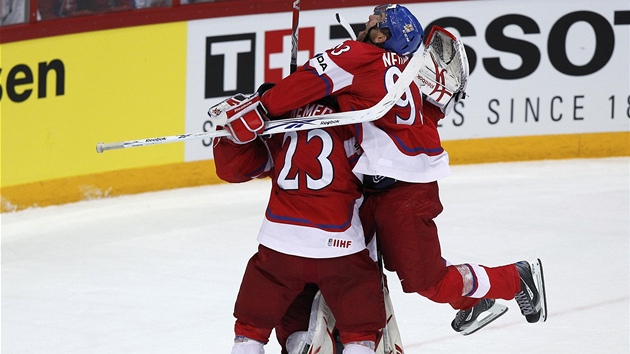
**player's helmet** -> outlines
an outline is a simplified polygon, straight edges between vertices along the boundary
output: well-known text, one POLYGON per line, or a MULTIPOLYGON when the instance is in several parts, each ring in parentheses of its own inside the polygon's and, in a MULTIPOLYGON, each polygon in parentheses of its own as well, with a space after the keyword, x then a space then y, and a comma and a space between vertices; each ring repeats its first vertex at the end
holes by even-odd
POLYGON ((384 20, 376 25, 379 29, 387 28, 391 32, 391 36, 388 40, 384 42, 383 48, 401 55, 405 56, 416 52, 422 43, 424 34, 423 28, 416 18, 406 7, 396 4, 385 4, 375 7, 374 14, 385 14, 384 20))

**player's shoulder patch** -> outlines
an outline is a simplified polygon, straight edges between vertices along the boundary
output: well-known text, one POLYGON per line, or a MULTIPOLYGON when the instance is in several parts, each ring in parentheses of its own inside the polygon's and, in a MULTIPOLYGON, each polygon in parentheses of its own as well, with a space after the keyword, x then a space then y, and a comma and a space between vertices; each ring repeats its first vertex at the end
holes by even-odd
POLYGON ((318 75, 320 76, 327 73, 327 69, 328 69, 334 64, 327 53, 325 52, 317 55, 310 60, 309 65, 310 67, 314 68, 318 75))
POLYGON ((347 40, 329 49, 323 53, 318 54, 310 60, 309 65, 317 71, 318 75, 326 74, 334 67, 338 67, 338 65, 347 61, 356 61, 362 51, 361 47, 363 43, 351 40, 347 40), (348 55, 350 52, 353 54, 348 55))

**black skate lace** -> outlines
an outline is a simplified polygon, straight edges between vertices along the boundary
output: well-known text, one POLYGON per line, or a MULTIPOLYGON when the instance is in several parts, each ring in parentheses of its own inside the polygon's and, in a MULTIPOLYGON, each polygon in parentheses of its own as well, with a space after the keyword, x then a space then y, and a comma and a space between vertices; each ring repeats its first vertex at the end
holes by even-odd
POLYGON ((519 293, 515 295, 515 298, 520 308, 523 315, 529 315, 535 313, 532 301, 529 297, 526 291, 520 291, 519 293))
POLYGON ((468 322, 467 319, 474 310, 474 308, 472 308, 468 310, 462 310, 458 311, 454 320, 454 328, 460 330, 464 328, 462 326, 468 322))
POLYGON ((469 312, 473 310, 471 308, 471 310, 464 311, 466 310, 460 310, 456 315, 455 321, 455 325, 458 327, 462 326, 461 325, 465 320, 468 315, 469 312))

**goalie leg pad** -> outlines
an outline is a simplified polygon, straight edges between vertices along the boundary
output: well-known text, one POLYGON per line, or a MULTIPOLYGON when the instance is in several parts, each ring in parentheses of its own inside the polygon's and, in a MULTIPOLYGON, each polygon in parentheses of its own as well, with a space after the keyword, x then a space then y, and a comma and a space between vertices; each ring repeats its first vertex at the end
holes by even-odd
POLYGON ((286 343, 286 349, 289 354, 300 354, 304 353, 308 345, 307 341, 309 332, 305 331, 299 331, 293 333, 287 338, 286 343))
POLYGON ((376 354, 403 353, 403 346, 393 307, 388 288, 383 288, 386 311, 387 322, 380 341, 378 343, 376 350, 376 354))
POLYGON ((238 336, 235 338, 235 342, 232 349, 231 354, 264 354, 263 343, 256 341, 246 337, 238 336))
POLYGON ((344 347, 343 354, 374 354, 375 352, 374 348, 375 342, 351 342, 345 344, 344 347))

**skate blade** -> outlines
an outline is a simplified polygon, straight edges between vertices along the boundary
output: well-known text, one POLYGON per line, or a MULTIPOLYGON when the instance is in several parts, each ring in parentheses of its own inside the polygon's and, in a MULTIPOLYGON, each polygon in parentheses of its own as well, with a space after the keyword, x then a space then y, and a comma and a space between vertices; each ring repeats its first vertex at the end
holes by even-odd
POLYGON ((488 325, 489 324, 504 314, 508 311, 508 307, 503 305, 496 303, 489 309, 485 312, 488 314, 482 314, 483 318, 477 318, 470 326, 460 333, 465 336, 472 334, 488 325))
POLYGON ((537 286, 540 298, 541 310, 541 314, 540 318, 538 322, 545 322, 547 318, 547 306, 545 286, 542 263, 540 259, 537 259, 532 265, 532 270, 533 276, 536 282, 536 286, 537 286))

